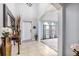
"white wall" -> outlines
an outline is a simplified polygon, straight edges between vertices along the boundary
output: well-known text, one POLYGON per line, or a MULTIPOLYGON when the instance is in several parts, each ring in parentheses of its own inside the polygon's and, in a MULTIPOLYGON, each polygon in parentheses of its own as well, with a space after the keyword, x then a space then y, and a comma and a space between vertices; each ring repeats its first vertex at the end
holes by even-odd
POLYGON ((39 3, 38 8, 39 9, 38 12, 38 18, 39 18, 43 15, 45 15, 43 14, 49 11, 55 11, 56 9, 57 8, 53 7, 54 6, 49 3, 39 3))
MULTIPOLYGON (((37 4, 34 4, 30 7, 23 3, 19 3, 21 4, 18 4, 19 11, 18 9, 19 13, 20 17, 21 15, 21 34, 23 29, 22 28, 23 21, 31 21, 32 23, 32 38, 34 41, 34 36, 37 32, 37 30, 33 29, 33 26, 37 26, 37 4)), ((23 35, 22 33, 21 37, 23 35)))
POLYGON ((58 40, 59 38, 58 45, 58 55, 61 56, 63 55, 63 18, 62 14, 63 16, 62 8, 62 6, 58 11, 58 40))
POLYGON ((62 20, 66 22, 67 23, 63 25, 67 26, 64 28, 66 29, 64 42, 63 41, 64 45, 64 55, 73 55, 72 49, 70 48, 71 44, 75 43, 79 43, 79 4, 67 4, 65 8, 66 8, 65 11, 65 18, 62 20))
POLYGON ((1 34, 2 30, 1 28, 3 27, 3 4, 0 4, 0 37, 2 33, 1 34))
POLYGON ((13 3, 8 3, 6 4, 9 9, 12 13, 15 18, 16 16, 16 12, 17 14, 16 10, 15 6, 17 6, 13 3))
POLYGON ((48 21, 53 21, 57 22, 58 20, 58 13, 56 9, 55 11, 51 11, 45 12, 45 13, 41 19, 41 20, 48 21))

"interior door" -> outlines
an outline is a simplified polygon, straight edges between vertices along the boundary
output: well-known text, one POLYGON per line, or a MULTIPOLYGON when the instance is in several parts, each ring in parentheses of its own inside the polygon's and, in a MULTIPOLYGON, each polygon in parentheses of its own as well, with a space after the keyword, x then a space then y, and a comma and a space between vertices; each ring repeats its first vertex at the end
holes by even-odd
POLYGON ((32 27, 31 26, 31 22, 23 22, 23 40, 31 40, 32 38, 31 37, 31 33, 32 27))

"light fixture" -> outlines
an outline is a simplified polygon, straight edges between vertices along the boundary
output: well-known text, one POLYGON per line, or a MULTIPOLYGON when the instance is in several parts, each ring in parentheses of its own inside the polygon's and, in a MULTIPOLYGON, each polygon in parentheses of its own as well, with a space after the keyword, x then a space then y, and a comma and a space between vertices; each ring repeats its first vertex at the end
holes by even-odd
POLYGON ((32 3, 27 3, 26 2, 27 6, 31 7, 32 5, 32 3))

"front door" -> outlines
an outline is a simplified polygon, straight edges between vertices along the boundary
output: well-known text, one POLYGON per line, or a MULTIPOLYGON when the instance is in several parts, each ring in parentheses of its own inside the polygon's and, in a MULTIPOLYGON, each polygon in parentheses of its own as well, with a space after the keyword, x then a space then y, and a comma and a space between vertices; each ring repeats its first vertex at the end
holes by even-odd
POLYGON ((25 21, 24 23, 23 21, 23 27, 22 25, 23 29, 23 40, 31 40, 32 39, 31 36, 31 31, 32 29, 31 22, 29 22, 25 21))

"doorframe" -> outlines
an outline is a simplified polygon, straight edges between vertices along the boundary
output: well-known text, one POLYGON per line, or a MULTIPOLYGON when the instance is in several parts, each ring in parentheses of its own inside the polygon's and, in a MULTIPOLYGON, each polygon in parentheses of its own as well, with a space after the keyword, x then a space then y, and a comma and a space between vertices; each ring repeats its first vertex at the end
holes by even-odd
MULTIPOLYGON (((64 39, 63 34, 63 27, 64 29, 63 25, 64 27, 63 20, 63 6, 61 4, 57 3, 51 3, 58 11, 58 40, 59 38, 58 43, 58 56, 63 56, 63 39, 64 41, 63 37, 64 39)), ((39 18, 40 21, 43 17, 44 15, 45 17, 46 12, 39 18)), ((41 39, 38 39, 39 42, 41 39)), ((39 23, 39 22, 38 21, 38 23, 39 23)))
MULTIPOLYGON (((27 21, 23 20, 22 23, 22 27, 24 22, 28 22, 31 23, 31 41, 32 39, 32 21, 27 21)), ((22 39, 23 39, 23 27, 22 29, 22 39)), ((29 40, 22 40, 23 43, 23 41, 27 41, 29 40)))

